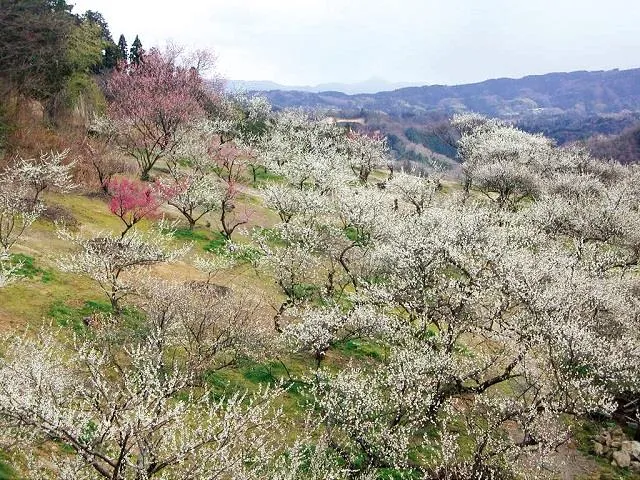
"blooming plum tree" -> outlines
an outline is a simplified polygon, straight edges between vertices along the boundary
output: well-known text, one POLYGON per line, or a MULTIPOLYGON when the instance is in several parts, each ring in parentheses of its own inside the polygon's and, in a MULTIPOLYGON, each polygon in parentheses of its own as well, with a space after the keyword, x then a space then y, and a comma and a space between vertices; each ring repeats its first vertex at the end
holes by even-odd
POLYGON ((24 184, 13 182, 14 176, 12 171, 0 173, 0 289, 16 278, 16 273, 20 265, 11 261, 10 250, 23 234, 27 228, 33 224, 41 214, 44 208, 41 202, 31 200, 29 190, 24 184))
POLYGON ((172 249, 170 245, 170 234, 160 232, 167 229, 166 226, 160 225, 157 232, 152 232, 145 235, 133 229, 127 236, 100 235, 90 238, 86 238, 79 234, 73 234, 62 228, 58 230, 58 236, 77 247, 79 251, 71 255, 61 257, 58 262, 59 268, 63 271, 85 275, 96 281, 107 296, 115 312, 120 312, 120 300, 135 291, 136 285, 129 277, 133 273, 143 271, 154 264, 172 261, 186 253, 191 245, 186 245, 180 249, 172 249))
POLYGON ((159 200, 150 185, 135 180, 131 180, 125 177, 113 179, 107 184, 107 190, 110 197, 109 206, 109 210, 115 215, 124 223, 125 227, 121 234, 122 239, 130 229, 144 218, 152 217, 157 211, 160 205, 159 200))
POLYGON ((386 144, 386 138, 378 133, 370 134, 360 133, 353 131, 349 131, 346 136, 346 150, 350 168, 362 184, 366 183, 372 171, 387 164, 390 159, 388 155, 388 148, 386 144))
POLYGON ((392 191, 398 193, 403 201, 410 204, 414 208, 417 215, 422 214, 426 207, 430 206, 437 192, 441 187, 440 179, 435 176, 428 176, 421 174, 408 174, 404 172, 398 172, 389 182, 392 191))
POLYGON ((216 315, 224 316, 224 312, 198 311, 196 319, 183 313, 194 312, 194 302, 164 284, 161 305, 155 304, 143 329, 144 335, 133 334, 107 319, 93 330, 93 334, 75 342, 64 340, 44 331, 37 335, 14 336, 3 343, 3 357, 0 361, 0 414, 4 420, 0 441, 20 435, 28 455, 42 447, 64 441, 65 449, 47 448, 47 453, 33 458, 28 473, 39 478, 114 479, 212 478, 218 476, 237 478, 264 478, 275 459, 279 446, 274 433, 280 429, 279 412, 274 403, 281 392, 277 389, 262 389, 251 394, 238 393, 215 400, 199 372, 200 364, 193 361, 197 353, 199 360, 213 360, 226 343, 224 337, 216 338, 207 328, 199 330, 199 316, 216 315))
POLYGON ((0 178, 0 246, 2 255, 7 255, 12 246, 17 242, 27 228, 35 222, 42 212, 44 206, 39 202, 33 202, 30 197, 30 193, 24 185, 16 184, 11 182, 6 178, 0 178))
POLYGON ((612 414, 621 398, 640 399, 640 301, 639 169, 600 161, 577 148, 557 148, 547 139, 477 115, 456 117, 467 192, 441 192, 437 177, 398 172, 382 190, 368 183, 372 158, 349 152, 349 142, 370 142, 363 137, 349 138, 341 128, 296 111, 269 116, 267 130, 250 146, 234 121, 198 123, 170 162, 169 178, 156 182, 166 199, 180 198, 181 206, 193 219, 205 209, 187 187, 206 177, 206 195, 218 195, 223 234, 228 239, 239 224, 233 209, 248 162, 259 161, 280 178, 259 190, 267 206, 277 212, 281 222, 254 231, 257 273, 270 276, 278 289, 274 334, 267 329, 251 290, 239 294, 212 283, 212 274, 231 265, 224 255, 196 259, 195 265, 208 276, 207 281, 176 284, 136 275, 155 263, 176 258, 165 237, 148 237, 134 229, 119 238, 101 235, 92 239, 60 232, 81 251, 63 260, 63 267, 97 280, 117 310, 121 299, 134 293, 142 324, 107 323, 76 344, 18 336, 4 345, 0 369, 0 412, 9 427, 2 434, 21 445, 61 440, 69 447, 40 449, 54 457, 43 470, 69 473, 71 478, 214 478, 417 478, 454 480, 544 478, 548 473, 547 457, 572 435, 566 418, 612 414), (215 371, 271 352, 274 347, 296 397, 291 426, 298 437, 289 444, 278 415, 270 410, 275 393, 258 393, 253 403, 240 393, 219 403, 204 381, 215 371))
POLYGON ((69 151, 65 150, 61 152, 52 152, 42 153, 39 158, 29 159, 19 159, 15 165, 4 173, 4 175, 9 175, 14 183, 19 183, 31 190, 32 202, 37 203, 42 192, 47 189, 54 189, 61 193, 66 193, 72 190, 75 186, 72 180, 71 172, 74 166, 75 162, 64 164, 63 162, 68 155, 69 151))
MULTIPOLYGON (((380 346, 387 353, 372 367, 358 362, 338 371, 320 369, 311 382, 319 422, 323 425, 329 448, 347 468, 369 475, 388 469, 429 478, 507 478, 519 474, 539 478, 544 474, 533 465, 568 437, 562 415, 611 414, 618 394, 638 391, 640 364, 636 290, 637 185, 631 172, 591 159, 579 151, 554 148, 546 139, 474 117, 462 130, 463 157, 471 184, 488 199, 450 195, 431 201, 436 188, 420 179, 400 178, 417 216, 390 207, 386 191, 376 201, 367 189, 349 187, 336 193, 331 214, 339 219, 356 248, 366 247, 369 269, 349 269, 355 291, 334 308, 316 307, 310 301, 304 310, 288 309, 289 323, 281 328, 287 342, 295 351, 309 351, 318 364, 345 337, 380 346), (355 311, 364 307, 366 312, 362 329, 349 327, 355 311), (464 436, 469 452, 463 453, 455 436, 464 436), (424 451, 436 452, 421 459, 424 451)), ((315 246, 309 253, 316 263, 316 276, 327 252, 315 246)), ((304 270, 296 275, 308 282, 318 281, 304 270)))
POLYGON ((143 60, 138 63, 131 63, 127 67, 114 70, 107 85, 109 101, 108 115, 112 125, 110 129, 116 133, 115 139, 124 152, 135 158, 139 166, 141 180, 148 180, 150 171, 159 159, 173 153, 181 142, 184 130, 190 122, 204 117, 205 113, 202 105, 201 98, 204 86, 201 78, 196 70, 176 66, 161 55, 159 51, 153 49, 143 55, 143 60))

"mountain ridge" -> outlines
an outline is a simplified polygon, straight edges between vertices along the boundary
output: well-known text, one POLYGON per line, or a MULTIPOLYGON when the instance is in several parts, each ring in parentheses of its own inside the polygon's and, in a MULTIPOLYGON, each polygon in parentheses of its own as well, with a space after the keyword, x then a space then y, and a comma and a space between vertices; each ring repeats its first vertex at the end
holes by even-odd
POLYGON ((318 108, 344 111, 355 110, 381 111, 393 115, 419 115, 434 112, 455 113, 465 111, 473 111, 497 117, 514 117, 531 114, 550 114, 555 115, 570 112, 577 114, 607 114, 627 111, 640 111, 640 68, 623 70, 617 69, 610 70, 562 72, 526 76, 516 79, 503 77, 469 84, 411 86, 389 91, 370 93, 350 94, 334 91, 315 92, 292 90, 253 90, 266 96, 274 106, 281 108, 292 107, 318 108))
POLYGON ((287 85, 268 80, 227 80, 227 90, 234 91, 272 91, 276 90, 287 91, 298 91, 314 93, 330 92, 337 92, 350 95, 361 94, 370 94, 385 91, 391 91, 412 86, 421 86, 421 82, 390 82, 378 77, 372 77, 361 82, 351 83, 333 82, 323 83, 315 85, 287 85))

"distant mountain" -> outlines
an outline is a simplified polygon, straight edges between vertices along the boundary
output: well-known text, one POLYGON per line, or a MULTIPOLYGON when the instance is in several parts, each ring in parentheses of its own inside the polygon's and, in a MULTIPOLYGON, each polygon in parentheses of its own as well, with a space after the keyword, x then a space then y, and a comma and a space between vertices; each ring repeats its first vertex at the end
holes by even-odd
POLYGON ((407 87, 420 85, 419 83, 405 82, 397 83, 389 82, 381 78, 373 77, 365 81, 351 84, 343 83, 326 83, 313 86, 289 86, 280 84, 270 81, 253 81, 231 80, 227 81, 227 90, 234 91, 272 91, 276 90, 287 91, 296 91, 316 93, 325 92, 337 92, 347 94, 361 94, 374 93, 394 90, 407 87))
POLYGON ((276 108, 299 107, 322 110, 337 118, 359 120, 354 127, 380 131, 387 136, 391 149, 399 160, 430 164, 452 163, 457 156, 441 138, 448 125, 447 118, 455 113, 469 111, 509 120, 528 132, 541 132, 561 144, 586 141, 597 135, 599 141, 588 144, 594 152, 605 153, 625 162, 640 162, 640 137, 633 128, 640 124, 640 68, 631 70, 585 71, 528 76, 518 79, 501 78, 471 84, 452 86, 436 85, 404 88, 374 93, 347 94, 339 91, 339 84, 300 88, 296 90, 276 89, 277 84, 247 85, 246 90, 259 90, 276 108))
POLYGON ((466 111, 472 111, 503 118, 537 115, 594 115, 618 113, 626 111, 640 111, 640 68, 628 70, 584 71, 527 76, 520 79, 500 78, 472 84, 452 86, 439 85, 403 88, 375 93, 349 95, 335 90, 319 92, 307 90, 284 90, 262 89, 267 98, 277 107, 300 107, 329 109, 355 113, 360 110, 377 111, 399 116, 414 115, 420 116, 435 112, 452 113, 466 111))

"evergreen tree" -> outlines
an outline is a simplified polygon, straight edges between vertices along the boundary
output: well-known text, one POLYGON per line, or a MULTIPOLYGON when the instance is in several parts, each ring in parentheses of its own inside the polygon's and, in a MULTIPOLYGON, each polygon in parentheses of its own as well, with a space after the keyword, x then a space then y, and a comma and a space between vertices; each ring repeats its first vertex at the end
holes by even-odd
POLYGON ((114 43, 108 24, 101 13, 97 11, 87 10, 84 15, 84 19, 90 22, 99 26, 101 31, 101 37, 105 42, 114 43))
POLYGON ((0 74, 0 103, 5 97, 4 88, 15 89, 21 93, 39 100, 48 101, 63 89, 69 77, 73 73, 71 67, 65 60, 70 36, 77 23, 77 18, 68 12, 72 8, 62 0, 0 0, 0 57, 1 61, 0 74))
MULTIPOLYGON (((115 67, 119 59, 119 47, 115 43, 112 37, 110 30, 106 21, 100 12, 89 10, 87 10, 84 15, 84 19, 96 25, 100 28, 100 34, 103 44, 103 56, 101 64, 93 68, 94 73, 99 73, 104 69, 111 69, 115 67)), ((126 45, 125 47, 125 54, 126 52, 126 45)))
POLYGON ((109 69, 115 68, 119 60, 120 52, 118 46, 114 44, 107 44, 104 49, 103 64, 104 68, 109 69))
POLYGON ((138 65, 140 61, 143 51, 141 42, 137 34, 130 50, 129 59, 130 63, 138 65))
POLYGON ((119 60, 124 61, 126 64, 128 57, 128 46, 124 35, 122 34, 121 34, 117 45, 119 50, 118 56, 119 60))

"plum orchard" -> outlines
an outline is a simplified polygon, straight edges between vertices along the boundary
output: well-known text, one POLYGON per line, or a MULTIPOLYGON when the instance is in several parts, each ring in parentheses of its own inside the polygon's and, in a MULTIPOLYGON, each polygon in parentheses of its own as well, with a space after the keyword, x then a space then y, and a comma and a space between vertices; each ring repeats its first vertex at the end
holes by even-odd
MULTIPOLYGON (((469 116, 454 119, 463 133, 460 143, 468 194, 437 195, 437 180, 397 175, 382 192, 368 186, 356 187, 343 167, 341 181, 332 182, 333 190, 325 187, 310 173, 300 180, 300 171, 317 172, 331 163, 318 154, 293 156, 275 166, 289 180, 290 198, 282 185, 276 189, 283 226, 277 227, 284 245, 265 249, 264 260, 288 298, 286 308, 295 307, 282 331, 288 345, 313 354, 319 364, 335 345, 349 338, 370 342, 386 352, 382 364, 349 366, 341 371, 319 369, 312 388, 327 444, 340 463, 357 472, 390 468, 425 471, 436 477, 488 478, 513 476, 521 461, 531 473, 534 458, 544 463, 545 454, 567 438, 562 416, 612 412, 617 396, 638 391, 640 361, 637 289, 638 231, 639 225, 637 171, 590 158, 584 151, 554 148, 548 140, 497 122, 469 116), (323 206, 296 214, 285 200, 303 197, 297 203, 323 206), (319 287, 305 298, 296 293, 311 284, 319 287), (337 290, 319 286, 337 283, 343 296, 329 295, 337 290), (464 444, 455 441, 454 434, 464 438, 464 444)), ((313 145, 304 152, 326 151, 313 145)))
MULTIPOLYGON (((297 112, 272 113, 261 108, 259 136, 231 121, 210 136, 197 133, 185 144, 195 152, 187 164, 178 164, 158 188, 165 193, 175 184, 178 194, 165 195, 192 225, 211 204, 207 184, 236 185, 241 179, 236 156, 206 155, 232 141, 252 154, 240 170, 260 166, 278 177, 261 191, 265 204, 277 212, 282 223, 253 233, 255 267, 280 289, 284 299, 276 308, 274 330, 258 329, 258 309, 246 303, 252 295, 215 292, 209 284, 185 286, 146 279, 133 267, 126 285, 103 275, 102 265, 123 263, 129 251, 106 248, 124 241, 132 243, 131 258, 136 259, 144 243, 134 227, 126 235, 90 240, 67 235, 83 252, 65 259, 68 269, 96 278, 116 305, 124 296, 144 313, 137 322, 106 318, 89 336, 73 340, 47 332, 6 340, 0 365, 0 414, 5 426, 0 437, 14 452, 37 451, 28 467, 41 478, 179 479, 186 478, 270 478, 281 479, 370 478, 485 479, 540 478, 549 473, 548 455, 571 435, 567 420, 588 414, 611 415, 619 397, 640 396, 640 316, 638 270, 640 255, 640 171, 595 159, 579 149, 559 149, 544 138, 477 116, 456 116, 464 178, 462 188, 446 193, 438 178, 401 172, 379 186, 370 183, 370 172, 386 163, 386 143, 375 136, 347 134, 336 126, 297 112), (313 366, 294 383, 305 400, 285 416, 275 407, 286 392, 278 388, 218 399, 207 388, 206 372, 233 367, 238 357, 274 358, 286 363, 307 354, 313 366), (332 362, 338 355, 349 355, 346 344, 367 347, 346 361, 332 362), (201 198, 200 210, 191 207, 194 198, 201 198)), ((209 275, 224 262, 214 257, 196 260, 209 275)), ((164 261, 175 254, 160 248, 141 262, 164 261)))

